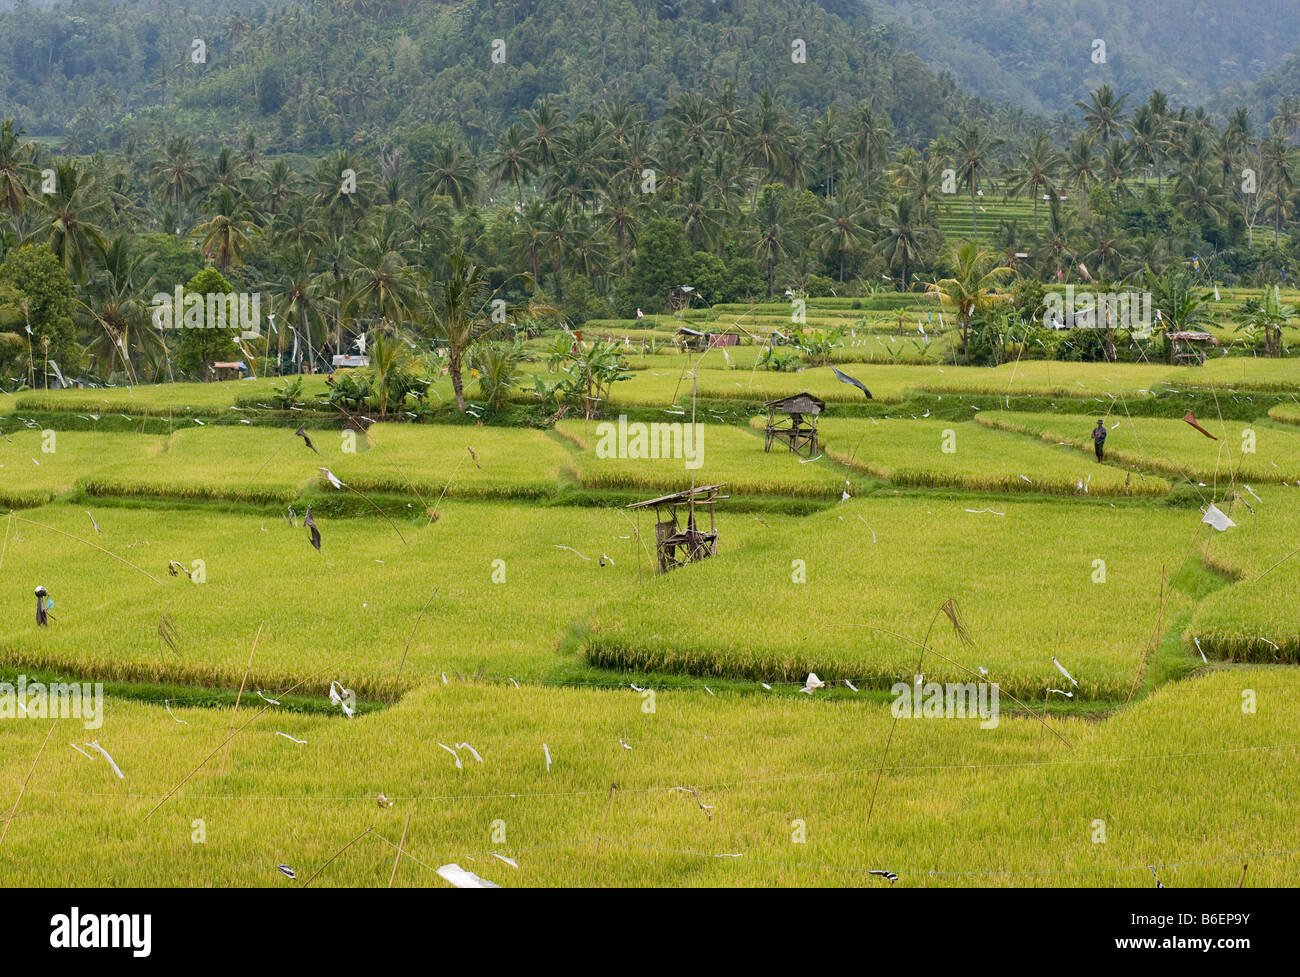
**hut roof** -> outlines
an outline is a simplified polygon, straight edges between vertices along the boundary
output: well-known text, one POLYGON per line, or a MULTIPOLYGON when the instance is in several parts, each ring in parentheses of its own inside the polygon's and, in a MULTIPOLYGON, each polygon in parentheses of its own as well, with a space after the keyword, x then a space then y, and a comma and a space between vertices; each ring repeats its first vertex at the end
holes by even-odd
MULTIPOLYGON (((640 508, 664 505, 686 504, 694 499, 698 504, 700 495, 711 495, 726 484, 720 483, 714 485, 700 486, 692 490, 685 490, 656 498, 630 504, 625 508, 640 508)), ((709 499, 710 503, 715 500, 709 499)))
POLYGON ((818 414, 825 409, 825 401, 807 392, 797 394, 764 403, 764 407, 780 410, 787 413, 818 414))

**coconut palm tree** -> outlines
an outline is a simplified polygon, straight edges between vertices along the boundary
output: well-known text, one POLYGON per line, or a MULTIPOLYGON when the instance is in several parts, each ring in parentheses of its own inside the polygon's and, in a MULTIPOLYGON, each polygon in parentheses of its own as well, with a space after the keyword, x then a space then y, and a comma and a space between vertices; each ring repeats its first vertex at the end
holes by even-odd
POLYGON ((522 186, 533 174, 533 168, 528 156, 527 141, 524 132, 518 124, 511 124, 502 135, 495 154, 489 163, 494 181, 498 186, 513 185, 516 191, 518 206, 523 207, 522 186))
POLYGON ((784 192, 778 186, 764 186, 758 197, 752 234, 754 256, 765 267, 767 282, 767 298, 772 299, 774 292, 774 273, 776 264, 786 253, 786 246, 793 224, 784 192))
POLYGON ((150 329, 150 312, 140 295, 150 289, 143 279, 142 269, 156 255, 133 250, 131 234, 119 234, 107 241, 99 255, 102 273, 95 276, 84 300, 79 300, 80 310, 100 330, 87 348, 99 360, 108 364, 103 373, 106 377, 115 372, 120 363, 131 383, 138 382, 131 356, 133 349, 156 350, 165 345, 161 334, 150 329))
POLYGON ((510 317, 510 311, 504 305, 493 308, 494 294, 483 268, 462 253, 456 253, 449 258, 450 272, 446 277, 433 283, 429 297, 427 327, 434 339, 447 346, 447 367, 460 412, 464 412, 466 404, 462 374, 467 354, 474 344, 502 330, 510 317))
POLYGON ((55 173, 55 193, 40 196, 40 207, 44 222, 40 234, 66 270, 80 283, 87 278, 86 259, 92 252, 104 248, 104 234, 97 222, 108 212, 108 206, 91 175, 82 171, 73 159, 57 165, 55 173))
POLYGON ((1100 139, 1104 148, 1113 139, 1122 139, 1126 118, 1123 108, 1128 98, 1127 94, 1117 96, 1109 84, 1104 84, 1090 93, 1089 102, 1077 101, 1075 106, 1082 109, 1087 132, 1092 136, 1100 139))
POLYGON ((897 198, 883 216, 882 223, 884 235, 880 246, 890 269, 900 268, 899 291, 906 290, 908 286, 908 269, 920 263, 929 230, 924 225, 924 214, 912 197, 904 195, 897 198))
POLYGON ((1008 175, 1007 196, 1012 197, 1028 191, 1033 198, 1033 212, 1035 228, 1041 229, 1039 221, 1039 200, 1044 195, 1054 201, 1057 195, 1057 179, 1063 164, 1063 157, 1055 149, 1046 133, 1039 133, 1027 149, 1021 151, 1015 164, 1008 175))
POLYGON ((433 193, 450 197, 457 208, 462 209, 472 203, 480 189, 477 169, 473 161, 461 146, 449 143, 437 147, 434 151, 432 160, 426 174, 426 189, 433 193))
POLYGON ((201 239, 201 247, 205 256, 214 261, 223 272, 233 265, 242 265, 249 246, 249 236, 255 226, 247 203, 238 199, 231 187, 221 187, 215 196, 212 206, 213 213, 210 219, 196 228, 196 233, 201 239))
POLYGON ((887 117, 874 113, 868 103, 863 103, 854 114, 851 124, 851 133, 850 137, 852 150, 858 165, 859 174, 869 179, 874 168, 883 165, 886 161, 891 132, 887 117))
POLYGON ((927 293, 936 296, 942 304, 957 308, 964 356, 969 365, 970 359, 969 334, 972 320, 978 315, 985 314, 994 307, 1009 302, 1010 297, 996 289, 1014 274, 1013 269, 1005 266, 993 266, 992 254, 979 248, 974 241, 960 244, 951 255, 953 275, 927 284, 927 293))
POLYGON ((958 134, 955 144, 958 184, 968 187, 970 193, 973 237, 978 242, 978 220, 976 199, 980 182, 992 168, 994 151, 1004 143, 1002 139, 989 136, 980 126, 972 125, 965 128, 958 134))
POLYGON ((844 283, 845 254, 856 250, 869 237, 868 209, 861 196, 851 190, 845 190, 831 202, 830 212, 816 219, 813 229, 813 239, 820 246, 822 255, 838 254, 839 282, 844 283))
POLYGON ((180 234, 184 223, 183 206, 200 184, 199 166, 189 137, 177 136, 168 140, 162 156, 151 164, 150 175, 155 188, 171 196, 175 203, 177 224, 176 233, 180 234))
POLYGON ((16 219, 22 212, 26 203, 31 196, 29 181, 38 176, 35 167, 31 164, 32 148, 31 143, 22 143, 23 129, 16 127, 12 119, 0 122, 0 206, 16 219))

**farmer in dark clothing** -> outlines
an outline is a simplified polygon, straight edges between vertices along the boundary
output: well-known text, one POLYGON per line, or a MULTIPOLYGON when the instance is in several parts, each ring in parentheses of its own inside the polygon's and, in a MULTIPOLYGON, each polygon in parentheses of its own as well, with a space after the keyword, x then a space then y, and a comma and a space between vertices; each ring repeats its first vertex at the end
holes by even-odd
POLYGON ((1104 460, 1104 448, 1105 442, 1108 432, 1100 418, 1097 423, 1097 427, 1093 430, 1092 435, 1094 442, 1096 457, 1099 463, 1104 460))

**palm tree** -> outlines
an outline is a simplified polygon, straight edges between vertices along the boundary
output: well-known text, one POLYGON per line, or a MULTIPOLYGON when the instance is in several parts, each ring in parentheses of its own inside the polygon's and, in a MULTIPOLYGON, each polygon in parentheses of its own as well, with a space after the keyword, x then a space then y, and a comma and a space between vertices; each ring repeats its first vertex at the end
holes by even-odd
POLYGON ((1074 230, 1071 226, 1073 212, 1061 208, 1054 199, 1048 215, 1048 234, 1045 242, 1040 249, 1040 259, 1042 263, 1055 266, 1055 280, 1059 281, 1063 280, 1063 269, 1066 264, 1073 264, 1076 255, 1069 241, 1074 230))
POLYGON ((759 169, 759 179, 754 188, 754 206, 757 206, 759 188, 767 185, 785 174, 793 152, 793 131, 783 108, 778 105, 769 91, 765 90, 760 94, 755 110, 753 120, 745 127, 744 136, 746 146, 744 162, 759 169))
POLYGON ((1062 155, 1055 150, 1046 134, 1039 133, 1029 148, 1020 152, 1018 161, 1010 175, 1007 196, 1018 196, 1027 190, 1033 198, 1033 211, 1035 227, 1040 228, 1038 210, 1040 197, 1046 195, 1053 201, 1057 196, 1056 180, 1063 163, 1062 155))
POLYGON ((363 258, 348 258, 347 293, 342 306, 342 315, 363 316, 372 315, 394 327, 409 318, 418 301, 414 274, 399 255, 391 250, 381 253, 367 248, 363 258))
POLYGON ((1146 286, 1152 297, 1153 306, 1159 313, 1159 320, 1165 333, 1209 327, 1214 321, 1208 310, 1208 303, 1213 293, 1202 291, 1198 293, 1191 274, 1185 269, 1157 276, 1147 273, 1146 286))
POLYGON ((754 238, 753 251, 755 256, 766 269, 767 287, 767 298, 772 299, 774 292, 774 272, 776 264, 786 253, 785 245, 790 232, 789 213, 784 192, 777 185, 764 186, 759 194, 755 215, 753 232, 754 238))
POLYGON ((44 194, 40 199, 45 222, 41 235, 64 267, 79 283, 86 281, 86 259, 93 249, 103 249, 105 236, 96 222, 107 212, 107 205, 91 176, 80 171, 74 159, 56 166, 56 185, 54 194, 44 194))
POLYGON ((426 178, 426 187, 430 192, 450 197, 457 208, 463 209, 473 201, 480 189, 477 171, 473 161, 459 145, 445 144, 436 148, 426 178))
POLYGON ((183 204, 199 185, 198 165, 189 137, 177 136, 168 140, 162 157, 154 161, 150 168, 150 173, 156 188, 172 196, 176 206, 177 235, 181 232, 183 221, 183 204))
MULTIPOLYGON (((326 336, 328 319, 333 303, 316 273, 313 255, 300 244, 296 243, 281 252, 277 264, 278 276, 266 282, 265 287, 274 295, 279 314, 286 325, 292 323, 295 337, 300 337, 307 347, 309 364, 315 362, 314 330, 322 339, 326 336)), ((277 326, 278 354, 282 360, 285 344, 285 328, 277 326)), ((300 364, 296 362, 292 365, 296 373, 300 364)))
POLYGON ((1264 336, 1266 355, 1271 356, 1278 355, 1283 352, 1282 343, 1283 331, 1295 314, 1295 308, 1282 302, 1279 287, 1275 284, 1271 288, 1265 287, 1262 301, 1252 298, 1243 303, 1239 330, 1244 329, 1251 333, 1258 331, 1264 336))
POLYGON ((406 354, 405 347, 394 337, 390 339, 383 328, 377 328, 371 338, 368 351, 371 368, 374 372, 374 384, 378 392, 380 418, 386 417, 391 380, 401 369, 406 354))
POLYGON ((518 204, 522 207, 522 184, 532 176, 533 169, 528 157, 526 138, 522 129, 516 124, 511 124, 502 135, 495 155, 490 163, 494 180, 500 187, 511 183, 516 190, 518 204))
POLYGON ((16 219, 22 213, 25 204, 32 194, 27 182, 38 174, 31 163, 32 147, 30 143, 22 143, 23 129, 15 127, 13 120, 4 120, 0 125, 0 206, 16 219))
POLYGON ((868 236, 867 209, 866 204, 858 194, 850 190, 842 193, 831 203, 831 211, 817 220, 813 229, 814 240, 819 244, 823 255, 838 254, 839 282, 844 283, 844 265, 846 253, 856 250, 868 236))
POLYGON ((922 261, 922 251, 928 230, 918 223, 917 205, 913 198, 905 195, 896 199, 883 218, 885 233, 882 243, 882 250, 889 267, 901 269, 899 290, 906 290, 908 286, 908 269, 922 261))
POLYGON ((1102 156, 1103 179, 1112 192, 1116 200, 1124 198, 1129 192, 1125 184, 1131 160, 1130 145, 1121 140, 1105 145, 1102 156))
POLYGON ((552 166, 556 158, 567 131, 567 125, 561 112, 552 105, 548 100, 543 98, 538 101, 533 109, 525 112, 524 116, 530 133, 526 142, 529 163, 536 172, 544 172, 552 166))
POLYGON ((1266 178, 1271 188, 1272 192, 1269 208, 1274 220, 1275 235, 1274 244, 1278 245, 1281 222, 1289 213, 1289 198, 1296 187, 1293 172, 1297 164, 1294 151, 1288 146, 1285 137, 1275 136, 1264 141, 1260 150, 1266 178))
POLYGON ((116 370, 119 360, 131 384, 137 381, 131 358, 133 336, 138 336, 140 345, 157 349, 163 345, 162 336, 149 328, 150 311, 139 295, 149 289, 141 279, 143 266, 155 257, 152 253, 135 252, 131 247, 132 235, 120 234, 109 240, 99 255, 104 274, 95 276, 87 299, 79 302, 82 310, 99 328, 99 333, 89 345, 89 351, 99 359, 107 361, 106 378, 116 370))
POLYGON ((996 291, 996 287, 1014 274, 1011 268, 1004 266, 993 266, 991 254, 980 249, 973 241, 961 243, 951 255, 952 276, 927 284, 927 291, 938 298, 941 304, 955 307, 958 312, 963 352, 969 365, 970 359, 969 332, 973 318, 1009 301, 1009 297, 996 291))
POLYGON ((1128 127, 1131 138, 1129 144, 1134 162, 1143 167, 1143 180, 1145 185, 1149 170, 1155 166, 1160 156, 1160 123, 1149 103, 1144 103, 1136 111, 1128 127))
POLYGON ((697 165, 692 170, 682 187, 674 208, 675 216, 680 218, 685 234, 698 250, 711 250, 720 239, 722 230, 721 211, 713 204, 701 165, 697 165))
POLYGON ((1088 102, 1079 101, 1074 104, 1084 111, 1084 121, 1088 133, 1095 138, 1100 138, 1104 148, 1113 138, 1122 138, 1126 117, 1123 111, 1123 107, 1128 98, 1127 93, 1118 97, 1107 83, 1092 91, 1088 102))
MULTIPOLYGON (((459 410, 464 413, 466 405, 462 373, 466 355, 473 345, 501 328, 505 322, 494 320, 491 310, 492 292, 484 269, 460 252, 449 257, 450 271, 445 278, 433 283, 430 296, 428 324, 434 338, 446 344, 448 353, 448 372, 452 382, 459 410)), ((507 317, 497 316, 496 320, 502 320, 507 317)))
POLYGON ((267 214, 274 217, 293 192, 298 181, 296 174, 284 159, 274 159, 264 171, 261 178, 262 190, 260 198, 265 205, 267 214))
POLYGON ((825 184, 827 197, 835 197, 835 175, 837 165, 845 158, 848 140, 841 128, 832 103, 814 122, 810 143, 815 158, 821 161, 826 177, 825 184))
POLYGON ((980 180, 992 167, 992 154, 1004 141, 990 136, 978 126, 968 126, 958 136, 955 142, 957 169, 957 176, 960 184, 966 186, 970 192, 973 233, 974 240, 978 242, 978 227, 976 199, 980 180))
POLYGON ((912 198, 919 208, 919 217, 929 220, 932 212, 941 213, 938 203, 942 198, 942 185, 940 169, 929 154, 919 154, 910 146, 899 157, 892 171, 893 185, 912 198))
POLYGON ((873 113, 868 103, 863 103, 854 115, 851 127, 852 148, 858 163, 859 173, 870 179, 873 168, 885 162, 891 134, 887 118, 873 113))
POLYGON ((254 227, 247 204, 238 200, 230 187, 222 187, 215 197, 212 218, 195 229, 202 240, 201 247, 205 256, 214 261, 224 273, 232 264, 237 266, 243 264, 245 252, 249 246, 249 235, 254 227))
POLYGON ((1093 137, 1086 132, 1079 134, 1069 148, 1064 164, 1065 174, 1072 188, 1086 193, 1097 180, 1097 161, 1093 151, 1093 137))
POLYGON ((1171 199, 1187 216, 1200 224, 1221 221, 1224 217, 1222 188, 1207 164, 1195 163, 1181 168, 1171 199))

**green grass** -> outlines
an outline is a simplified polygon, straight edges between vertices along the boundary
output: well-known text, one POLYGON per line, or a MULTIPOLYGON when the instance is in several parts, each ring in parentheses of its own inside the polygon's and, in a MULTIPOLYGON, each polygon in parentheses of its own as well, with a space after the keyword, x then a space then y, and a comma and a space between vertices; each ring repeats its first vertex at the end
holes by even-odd
MULTIPOLYGON (((1202 417, 1197 420, 1219 440, 1207 438, 1181 419, 1141 417, 1128 418, 1112 413, 1106 419, 1110 431, 1106 443, 1107 460, 1173 476, 1182 476, 1205 484, 1207 488, 1226 487, 1233 477, 1262 482, 1294 481, 1300 479, 1300 433, 1276 426, 1237 421, 1221 422, 1216 418, 1202 417), (1255 451, 1243 453, 1253 435, 1255 451)), ((1093 453, 1091 433, 1097 419, 1088 415, 1068 416, 981 411, 976 420, 991 427, 1035 435, 1048 442, 1064 442, 1082 452, 1093 453)))
POLYGON ((866 471, 898 485, 922 487, 955 487, 979 491, 1081 495, 1109 496, 1130 495, 1165 495, 1170 487, 1163 479, 1134 477, 1120 468, 1098 464, 1071 451, 1063 450, 1007 432, 997 431, 975 424, 936 419, 849 419, 825 418, 819 426, 826 455, 857 470, 866 471))

